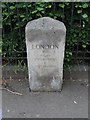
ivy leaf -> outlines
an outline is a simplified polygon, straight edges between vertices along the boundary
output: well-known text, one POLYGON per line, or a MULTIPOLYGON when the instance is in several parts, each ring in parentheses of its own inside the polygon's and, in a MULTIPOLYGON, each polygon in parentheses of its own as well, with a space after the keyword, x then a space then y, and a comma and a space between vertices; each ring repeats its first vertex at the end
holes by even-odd
POLYGON ((12 10, 15 9, 15 6, 10 6, 11 11, 12 10))
POLYGON ((53 6, 49 5, 45 8, 51 8, 53 6))
POLYGON ((4 4, 2 4, 2 8, 6 8, 6 5, 4 4))
POLYGON ((68 54, 72 56, 72 52, 68 52, 70 53, 68 54))
POLYGON ((25 15, 20 15, 21 18, 25 17, 25 15))
POLYGON ((37 8, 38 11, 42 11, 44 9, 40 7, 37 8))
POLYGON ((85 2, 82 7, 85 8, 89 7, 88 6, 87 2, 86 4, 85 2))
POLYGON ((82 10, 78 10, 77 13, 82 13, 82 10))
POLYGON ((37 13, 37 10, 33 11, 32 10, 32 14, 37 13))
POLYGON ((63 4, 59 4, 59 7, 64 8, 66 6, 63 4))
POLYGON ((67 2, 64 3, 67 5, 69 5, 69 3, 67 2))
POLYGON ((83 44, 82 47, 85 48, 86 48, 86 44, 83 44))
POLYGON ((88 15, 87 14, 83 14, 82 17, 84 18, 88 18, 88 15))

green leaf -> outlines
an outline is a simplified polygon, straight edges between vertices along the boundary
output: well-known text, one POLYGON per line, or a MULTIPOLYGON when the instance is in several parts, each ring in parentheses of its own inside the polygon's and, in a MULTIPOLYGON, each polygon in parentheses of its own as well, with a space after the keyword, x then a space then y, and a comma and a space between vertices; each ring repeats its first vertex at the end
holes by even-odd
POLYGON ((84 18, 88 18, 88 15, 87 14, 83 14, 82 17, 84 18))
POLYGON ((85 48, 86 48, 86 44, 83 44, 82 47, 85 48))
POLYGON ((33 11, 32 10, 32 14, 37 13, 37 10, 33 11))
POLYGON ((59 7, 64 8, 66 6, 63 4, 59 4, 59 7))
POLYGON ((51 5, 47 5, 46 8, 51 8, 53 6, 51 5))
POLYGON ((66 5, 69 5, 69 2, 65 2, 66 5))
POLYGON ((82 6, 83 8, 87 8, 88 6, 87 2, 86 4, 85 2, 82 6))
POLYGON ((1 8, 6 8, 6 5, 4 4, 0 5, 3 7, 1 8))
POLYGON ((78 10, 77 13, 82 13, 82 10, 78 10))
POLYGON ((12 10, 15 9, 15 6, 10 6, 11 11, 12 10))
POLYGON ((25 15, 20 15, 21 18, 25 17, 25 15))
POLYGON ((27 6, 30 7, 31 7, 31 3, 30 5, 27 6))
POLYGON ((22 7, 25 8, 27 7, 25 3, 22 7))
POLYGON ((38 7, 37 10, 40 11, 44 10, 44 8, 38 7))
POLYGON ((68 52, 70 53, 68 54, 72 56, 72 52, 68 52))

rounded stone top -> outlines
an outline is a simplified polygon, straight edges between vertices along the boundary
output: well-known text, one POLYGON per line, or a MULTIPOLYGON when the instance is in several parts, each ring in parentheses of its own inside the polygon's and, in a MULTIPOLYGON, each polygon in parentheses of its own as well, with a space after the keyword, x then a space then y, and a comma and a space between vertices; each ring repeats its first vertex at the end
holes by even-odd
POLYGON ((64 23, 49 17, 41 17, 43 18, 36 19, 31 21, 27 23, 26 27, 26 31, 29 30, 53 30, 51 29, 57 30, 61 30, 65 32, 66 32, 66 28, 64 24, 64 23))

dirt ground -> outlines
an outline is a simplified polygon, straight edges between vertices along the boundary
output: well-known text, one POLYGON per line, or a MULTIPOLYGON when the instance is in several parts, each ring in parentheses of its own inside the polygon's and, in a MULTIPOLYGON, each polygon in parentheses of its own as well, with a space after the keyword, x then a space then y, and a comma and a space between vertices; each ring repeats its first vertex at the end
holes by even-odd
POLYGON ((80 71, 75 70, 76 68, 71 72, 67 70, 67 71, 64 72, 64 81, 63 88, 61 92, 31 92, 29 91, 29 87, 28 78, 23 74, 18 73, 18 75, 11 77, 10 73, 4 71, 10 71, 10 70, 9 66, 6 70, 6 67, 3 71, 3 78, 7 83, 7 88, 12 91, 19 93, 20 93, 23 95, 12 93, 11 92, 4 89, 3 91, 2 89, 2 114, 3 118, 88 118, 88 76, 87 67, 83 68, 81 66, 80 70, 81 69, 80 71))

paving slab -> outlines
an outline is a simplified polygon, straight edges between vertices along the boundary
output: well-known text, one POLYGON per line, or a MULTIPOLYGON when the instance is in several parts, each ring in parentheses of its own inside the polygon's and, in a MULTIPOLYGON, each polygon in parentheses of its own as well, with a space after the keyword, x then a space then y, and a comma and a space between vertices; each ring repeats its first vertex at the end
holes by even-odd
POLYGON ((10 90, 20 93, 22 93, 22 96, 14 94, 6 90, 2 90, 2 114, 3 118, 88 118, 88 87, 87 78, 85 79, 76 79, 78 80, 72 79, 65 79, 63 84, 63 88, 61 92, 30 92, 29 89, 29 83, 28 79, 18 79, 13 78, 15 79, 7 79, 8 87, 10 90))
POLYGON ((87 118, 88 116, 88 93, 87 84, 83 82, 75 81, 69 81, 69 80, 64 82, 63 88, 61 92, 29 92, 28 85, 28 81, 22 80, 24 81, 15 80, 10 85, 11 89, 15 91, 23 94, 22 96, 16 95, 5 90, 3 90, 2 95, 3 117, 8 118, 38 118, 36 117, 45 118, 87 118))

